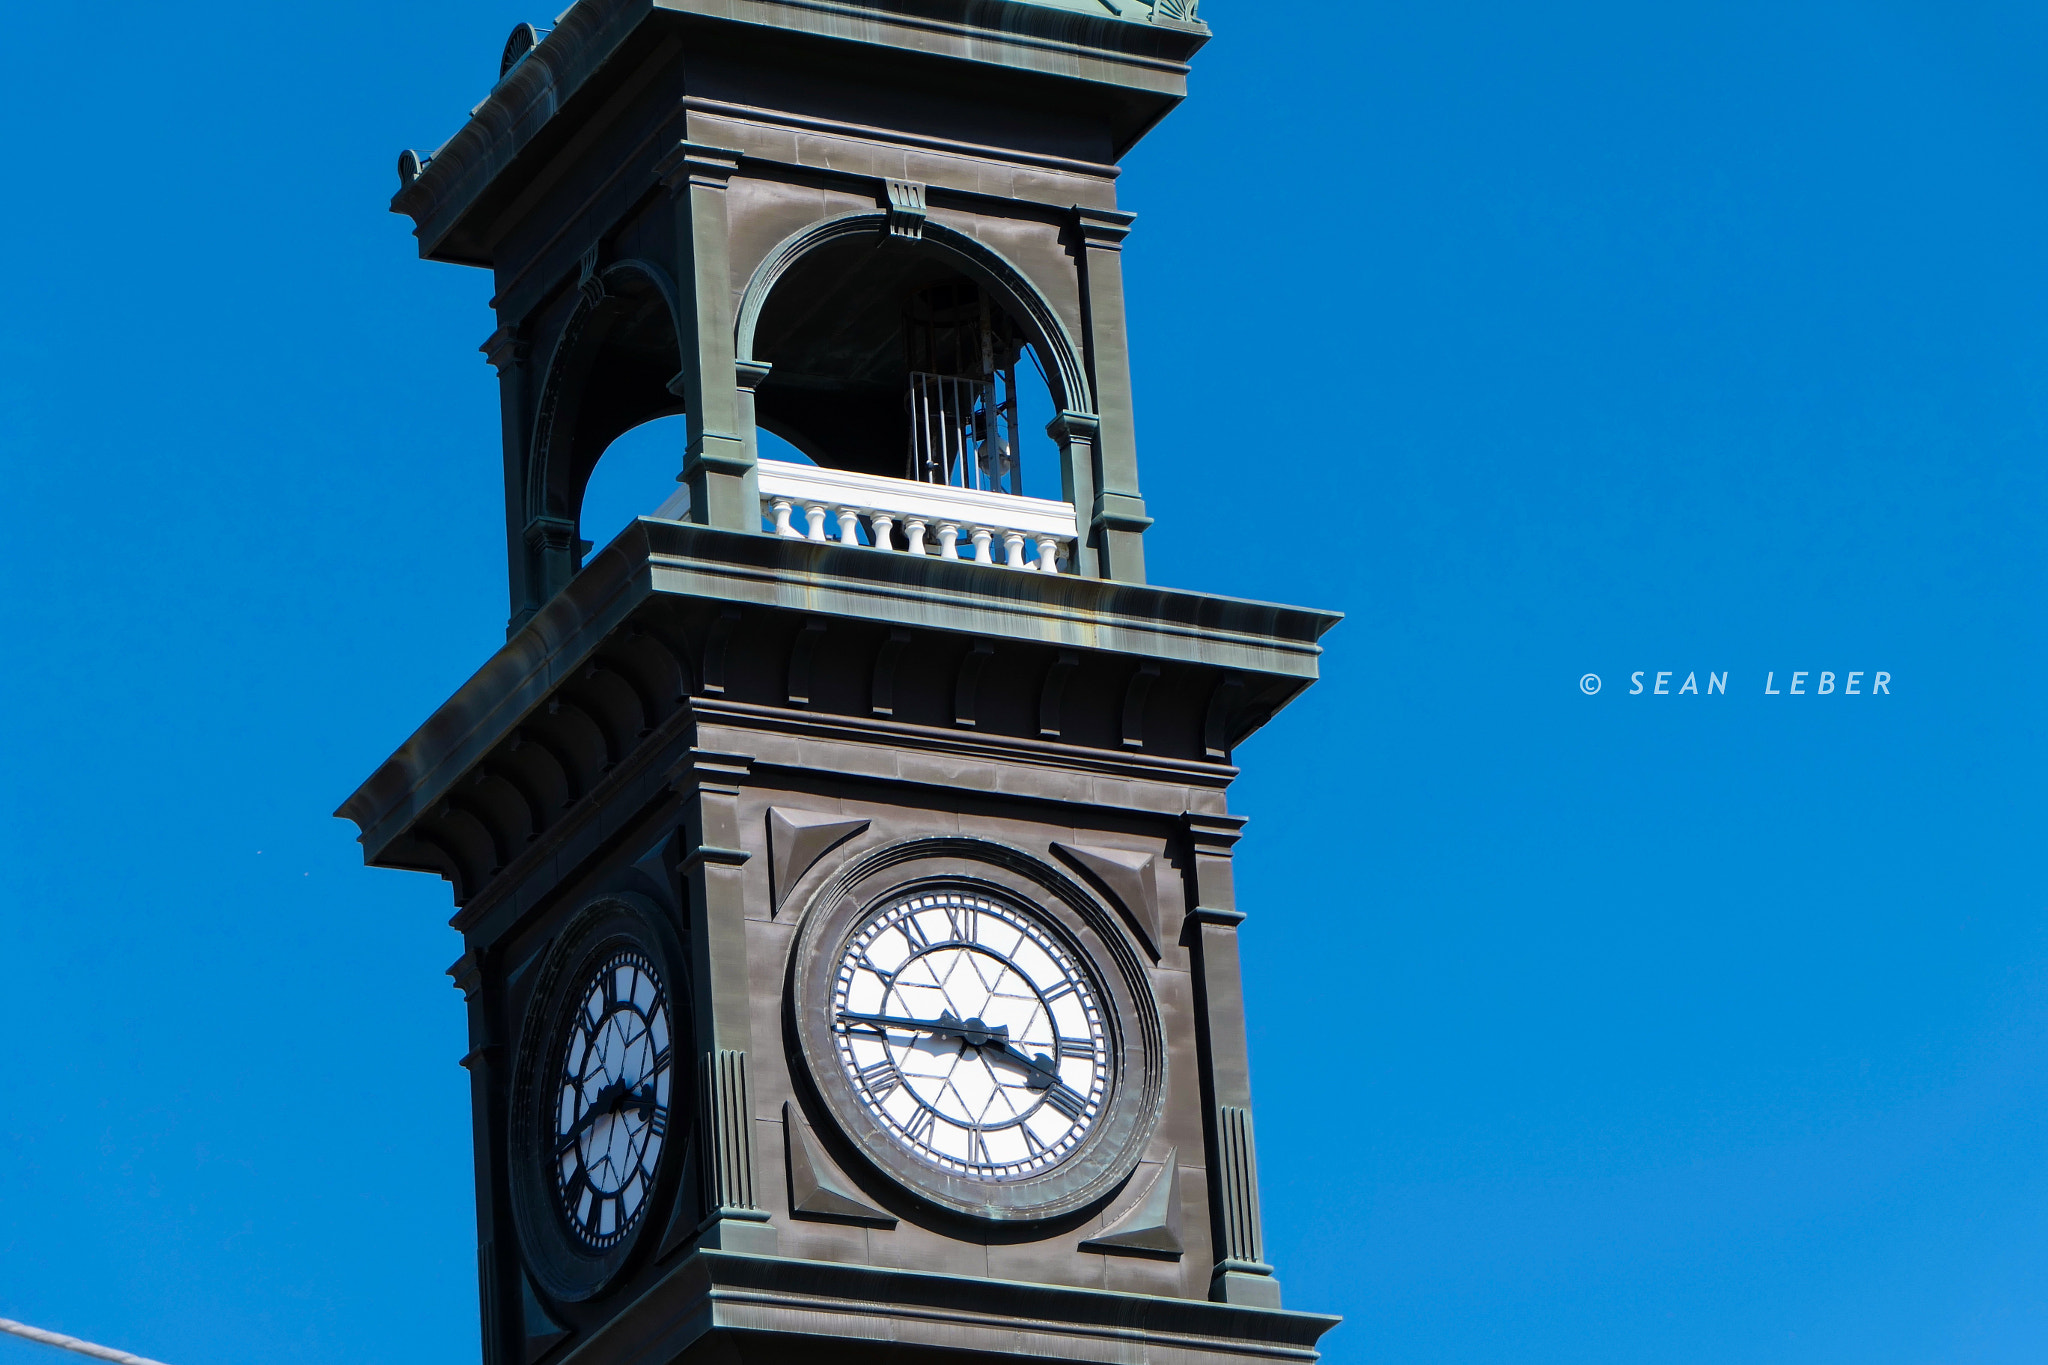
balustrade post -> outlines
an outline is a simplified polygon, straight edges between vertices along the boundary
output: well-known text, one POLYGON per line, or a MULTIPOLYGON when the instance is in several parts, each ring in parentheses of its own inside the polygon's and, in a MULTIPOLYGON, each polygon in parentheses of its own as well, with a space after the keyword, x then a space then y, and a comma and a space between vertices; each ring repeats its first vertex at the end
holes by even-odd
POLYGON ((892 533, 894 522, 893 516, 881 513, 872 513, 870 517, 874 548, 885 550, 893 550, 892 533))
POLYGON ((837 517, 840 543, 847 545, 858 545, 858 512, 851 508, 843 506, 837 509, 837 517))
POLYGON ((1039 571, 1047 573, 1058 573, 1057 559, 1058 545, 1056 538, 1041 535, 1036 542, 1039 571))
POLYGON ((1005 562, 1010 568, 1023 569, 1030 567, 1024 552, 1025 537, 1021 531, 1005 530, 1003 534, 1003 541, 1005 549, 1005 562))
POLYGON ((785 537, 802 538, 802 533, 794 528, 791 520, 794 506, 791 500, 785 497, 776 497, 771 502, 775 534, 785 537))
POLYGON ((808 526, 807 539, 813 542, 823 543, 827 539, 824 528, 828 508, 821 504, 807 504, 805 510, 808 526))
POLYGON ((971 538, 974 549, 974 562, 981 564, 990 564, 994 563, 990 548, 992 534, 990 528, 977 526, 971 529, 971 538))
POLYGON ((939 525, 940 557, 947 559, 959 559, 957 544, 960 528, 957 523, 943 522, 939 525))
POLYGON ((925 536, 927 524, 924 519, 916 517, 908 517, 904 523, 907 540, 907 553, 921 556, 926 554, 925 536))

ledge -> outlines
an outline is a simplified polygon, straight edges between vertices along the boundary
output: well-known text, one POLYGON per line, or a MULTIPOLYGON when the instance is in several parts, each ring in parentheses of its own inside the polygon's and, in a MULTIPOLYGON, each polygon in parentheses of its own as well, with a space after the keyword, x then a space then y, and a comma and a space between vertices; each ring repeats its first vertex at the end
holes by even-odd
POLYGON ((905 1348, 943 1349, 983 1359, 1142 1362, 1153 1365, 1248 1365, 1252 1362, 1315 1362, 1317 1340, 1342 1320, 1332 1316, 998 1280, 700 1250, 677 1266, 638 1300, 563 1357, 562 1365, 626 1362, 665 1365, 708 1336, 777 1337, 800 1354, 832 1348, 834 1361, 901 1360, 905 1348))

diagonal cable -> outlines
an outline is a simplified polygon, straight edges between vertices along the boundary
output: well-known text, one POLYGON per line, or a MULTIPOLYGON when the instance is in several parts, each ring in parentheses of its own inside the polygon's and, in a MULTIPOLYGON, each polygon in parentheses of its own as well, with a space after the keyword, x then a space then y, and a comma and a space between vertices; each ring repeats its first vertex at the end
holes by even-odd
POLYGON ((102 1346, 63 1334, 49 1331, 0 1317, 0 1332, 117 1365, 161 1365, 163 1364, 131 1353, 102 1346))

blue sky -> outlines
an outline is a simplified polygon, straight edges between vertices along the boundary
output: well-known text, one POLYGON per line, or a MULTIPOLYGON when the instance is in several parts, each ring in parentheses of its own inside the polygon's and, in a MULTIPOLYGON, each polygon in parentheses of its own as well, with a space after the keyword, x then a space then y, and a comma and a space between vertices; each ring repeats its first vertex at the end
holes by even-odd
MULTIPOLYGON (((1127 254, 1153 577, 1176 586, 1343 609, 1320 686, 1243 751, 1245 945, 1269 1244, 1292 1305, 1344 1313, 1329 1359, 1427 1365, 2038 1362, 2048 1350, 2048 898, 2043 871, 2048 483, 2048 16, 2025 4, 1208 4, 1193 99, 1131 158, 1121 193, 1141 217, 1127 254), (1764 696, 1794 670, 1890 672, 1891 695, 1764 696), (1727 672, 1726 696, 1629 696, 1634 671, 1727 672)), ((0 292, 0 456, 11 483, 0 832, 0 1312, 186 1365, 475 1358, 464 1019, 442 971, 461 951, 440 882, 364 869, 335 804, 498 644, 505 610, 487 278, 416 261, 405 221, 385 214, 397 149, 438 142, 487 89, 511 24, 547 16, 502 4, 148 7, 117 0, 15 13, 0 114, 16 145, 0 292)))

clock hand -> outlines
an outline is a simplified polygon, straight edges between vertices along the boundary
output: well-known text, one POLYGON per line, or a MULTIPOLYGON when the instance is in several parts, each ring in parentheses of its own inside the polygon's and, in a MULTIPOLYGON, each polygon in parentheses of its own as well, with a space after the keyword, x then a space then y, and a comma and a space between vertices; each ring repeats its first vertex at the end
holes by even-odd
POLYGON ((1024 1068, 1029 1074, 1028 1086, 1036 1090, 1050 1089, 1055 1086, 1064 1086, 1057 1073, 1051 1057, 1043 1053, 1034 1059, 1006 1041, 1000 1049, 992 1049, 1000 1057, 1024 1068))
POLYGON ((1007 1025, 988 1026, 978 1019, 960 1021, 948 1011, 938 1021, 925 1021, 896 1016, 841 1012, 839 1020, 877 1028, 929 1033, 943 1037, 954 1037, 984 1053, 990 1053, 1025 1070, 1029 1089, 1053 1093, 1071 1106, 1085 1106, 1086 1099, 1061 1080, 1052 1057, 1044 1053, 1032 1058, 1009 1041, 1007 1025))
POLYGON ((988 1025, 979 1019, 960 1021, 948 1011, 935 1021, 918 1020, 899 1016, 843 1012, 839 1016, 841 1021, 865 1024, 884 1029, 927 1033, 943 1037, 953 1037, 976 1047, 982 1047, 998 1041, 1007 1042, 1009 1035, 1007 1025, 988 1025))
POLYGON ((605 1085, 571 1127, 558 1141, 558 1152, 574 1143, 599 1119, 624 1109, 637 1109, 644 1120, 657 1105, 652 1084, 636 1092, 630 1082, 619 1080, 605 1085))

